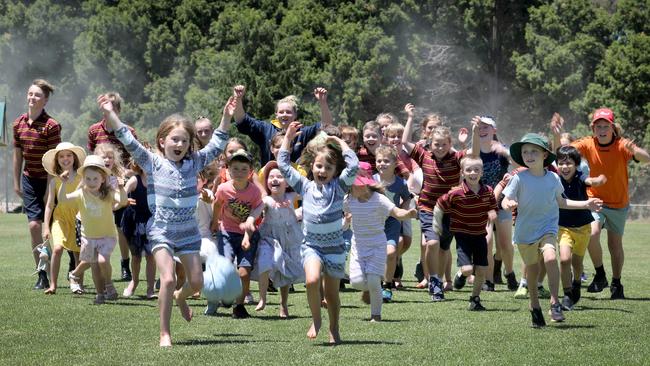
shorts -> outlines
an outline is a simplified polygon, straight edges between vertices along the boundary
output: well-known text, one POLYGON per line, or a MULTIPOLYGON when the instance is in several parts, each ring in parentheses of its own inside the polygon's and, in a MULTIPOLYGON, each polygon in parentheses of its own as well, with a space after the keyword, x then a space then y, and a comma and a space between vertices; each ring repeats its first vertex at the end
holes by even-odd
POLYGON ((622 236, 624 234, 624 230, 626 221, 629 211, 629 205, 623 208, 611 208, 603 206, 600 212, 591 212, 595 220, 599 222, 601 228, 605 228, 606 230, 611 231, 622 236))
POLYGON ((385 233, 387 240, 387 245, 397 246, 399 242, 400 233, 402 225, 398 220, 392 217, 388 217, 385 222, 385 233))
POLYGON ((521 257, 525 265, 530 265, 534 264, 538 262, 543 252, 547 250, 555 250, 556 244, 557 239, 555 234, 545 234, 544 236, 534 243, 526 244, 516 243, 521 257))
POLYGON ((407 237, 412 237, 412 222, 410 218, 401 222, 402 224, 401 232, 402 236, 407 237))
POLYGON ((232 262, 236 258, 238 267, 243 267, 252 269, 255 262, 257 248, 260 237, 259 232, 255 231, 250 240, 250 247, 248 250, 244 250, 241 245, 245 234, 242 234, 233 232, 221 231, 218 236, 218 240, 217 249, 219 254, 225 257, 232 262))
POLYGON ((114 222, 117 228, 121 230, 122 224, 122 218, 124 214, 126 207, 122 207, 122 208, 113 211, 114 222))
POLYGON ((497 212, 497 220, 500 222, 510 220, 512 220, 512 212, 508 210, 500 209, 498 209, 497 212))
POLYGON ((29 221, 43 221, 44 219, 45 203, 44 198, 47 188, 47 179, 26 177, 28 176, 22 174, 21 181, 23 196, 23 207, 29 221))
POLYGON ((488 266, 488 257, 486 235, 473 235, 460 233, 456 233, 454 236, 456 240, 457 256, 457 266, 459 267, 471 265, 480 266, 488 266))
POLYGON ((90 263, 97 263, 99 255, 102 255, 105 259, 110 260, 110 257, 117 243, 117 238, 113 237, 91 238, 81 237, 81 248, 79 256, 79 261, 82 261, 90 263))
POLYGON ((321 263, 321 271, 328 276, 335 278, 342 278, 346 277, 345 272, 345 266, 347 253, 345 250, 345 244, 341 244, 340 246, 322 247, 318 247, 303 243, 301 246, 301 252, 303 267, 308 261, 317 260, 321 263))
POLYGON ((588 246, 591 234, 591 224, 587 224, 580 227, 559 227, 558 236, 559 247, 566 246, 570 247, 573 254, 584 257, 588 246))
POLYGON ((440 243, 440 249, 445 250, 449 250, 451 243, 453 239, 453 236, 449 230, 450 220, 449 215, 444 215, 442 222, 442 228, 443 232, 440 236, 433 231, 433 213, 421 210, 420 209, 419 215, 421 231, 425 238, 425 242, 421 243, 426 246, 426 242, 434 240, 438 240, 440 243))

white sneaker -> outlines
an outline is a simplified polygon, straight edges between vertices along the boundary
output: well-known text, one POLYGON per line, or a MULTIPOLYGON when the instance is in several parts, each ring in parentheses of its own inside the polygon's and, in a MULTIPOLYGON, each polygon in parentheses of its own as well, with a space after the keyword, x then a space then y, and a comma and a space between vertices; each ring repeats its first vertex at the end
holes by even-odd
POLYGON ((255 304, 255 300, 252 294, 249 292, 245 297, 244 303, 247 305, 255 304))

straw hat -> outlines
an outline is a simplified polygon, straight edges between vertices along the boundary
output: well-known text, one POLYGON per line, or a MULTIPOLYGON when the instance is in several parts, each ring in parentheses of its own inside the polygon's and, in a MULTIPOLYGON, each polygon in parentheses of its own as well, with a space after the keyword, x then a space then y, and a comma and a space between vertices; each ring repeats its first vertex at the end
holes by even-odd
POLYGON ((90 167, 96 167, 101 169, 108 177, 112 174, 110 170, 109 169, 105 167, 104 161, 100 156, 96 155, 88 155, 85 159, 82 166, 78 169, 78 174, 83 175, 85 168, 90 167))
POLYGON ((49 174, 54 176, 59 175, 55 172, 56 158, 57 153, 64 150, 68 150, 75 154, 78 160, 79 164, 83 163, 86 157, 86 154, 83 148, 75 145, 69 142, 62 142, 57 145, 55 149, 50 150, 45 153, 42 158, 42 164, 44 168, 49 174))

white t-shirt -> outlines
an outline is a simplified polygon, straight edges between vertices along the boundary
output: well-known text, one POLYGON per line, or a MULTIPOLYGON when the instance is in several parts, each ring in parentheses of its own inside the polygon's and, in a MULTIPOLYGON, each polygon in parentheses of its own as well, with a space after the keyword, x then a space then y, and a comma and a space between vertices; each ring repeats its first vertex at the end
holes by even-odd
POLYGON ((387 240, 384 229, 385 222, 391 211, 396 206, 393 202, 385 196, 374 191, 367 202, 361 202, 348 195, 344 203, 344 211, 352 214, 352 222, 351 226, 353 233, 353 238, 357 245, 361 247, 366 246, 380 246, 385 248, 387 240))

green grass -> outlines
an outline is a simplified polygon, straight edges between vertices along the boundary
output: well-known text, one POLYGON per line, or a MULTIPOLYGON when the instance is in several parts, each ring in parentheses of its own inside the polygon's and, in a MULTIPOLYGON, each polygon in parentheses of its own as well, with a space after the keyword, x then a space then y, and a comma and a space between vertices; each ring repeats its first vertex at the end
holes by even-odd
MULTIPOLYGON (((628 299, 624 301, 609 301, 609 291, 594 295, 584 292, 577 311, 567 313, 567 322, 537 330, 529 327, 530 319, 526 300, 513 300, 513 294, 497 285, 497 292, 481 295, 488 312, 472 313, 466 310, 469 291, 447 293, 448 301, 432 304, 425 292, 415 290, 411 274, 418 255, 416 250, 409 251, 404 258, 407 290, 394 293, 395 302, 384 306, 382 323, 368 323, 369 308, 360 302, 358 292, 347 290, 342 293, 341 334, 345 343, 336 347, 327 347, 327 320, 317 341, 309 341, 304 334, 311 322, 302 285, 289 298, 291 319, 283 322, 277 318, 278 294, 270 294, 268 309, 246 320, 232 320, 229 311, 221 309, 218 317, 201 316, 205 301, 194 301, 190 303, 196 315, 191 323, 184 322, 175 308, 172 316, 173 348, 162 350, 158 348, 158 314, 156 303, 140 299, 123 299, 101 306, 92 306, 93 295, 74 296, 69 293, 63 269, 57 296, 46 296, 30 289, 34 282, 25 216, 19 215, 0 215, 0 279, 0 365, 44 364, 189 364, 226 362, 230 364, 388 364, 415 365, 424 363, 445 364, 647 364, 649 359, 650 289, 648 285, 650 254, 646 246, 650 231, 648 223, 634 222, 628 223, 625 245, 627 255, 623 281, 628 299)), ((118 255, 114 255, 114 274, 118 272, 118 255)), ((123 290, 125 283, 117 282, 118 292, 123 290)), ((137 294, 144 295, 142 286, 137 294)), ((587 258, 587 270, 592 267, 587 258)))

